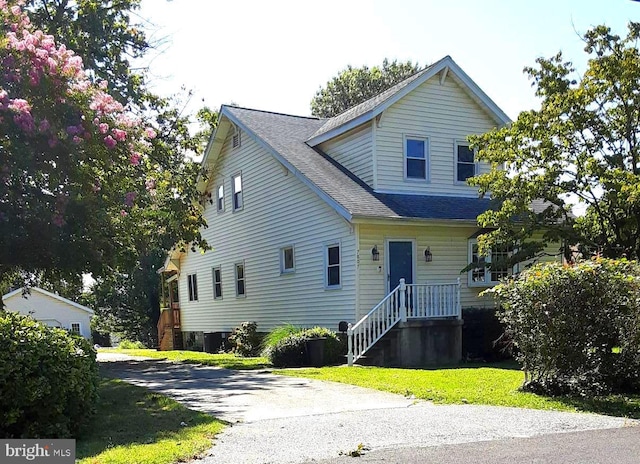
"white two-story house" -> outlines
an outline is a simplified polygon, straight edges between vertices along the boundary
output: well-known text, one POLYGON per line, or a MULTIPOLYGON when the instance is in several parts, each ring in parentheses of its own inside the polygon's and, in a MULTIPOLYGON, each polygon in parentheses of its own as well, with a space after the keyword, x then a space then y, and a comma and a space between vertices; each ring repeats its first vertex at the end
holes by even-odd
POLYGON ((200 182, 207 228, 201 232, 213 249, 205 252, 175 249, 168 258, 163 272, 173 287, 173 307, 179 321, 165 324, 182 332, 186 342, 198 342, 205 333, 219 341, 242 321, 255 321, 262 333, 285 323, 306 327, 318 325, 338 329, 341 320, 351 324, 354 360, 393 327, 403 327, 414 334, 397 348, 396 362, 407 365, 460 360, 461 332, 460 307, 491 305, 478 294, 511 271, 485 267, 492 257, 482 260, 477 255, 478 215, 489 207, 492 200, 481 198, 465 180, 490 166, 476 162, 466 137, 509 123, 507 115, 448 56, 371 99, 331 119, 295 116, 228 106, 221 107, 218 127, 211 137, 202 164, 207 174, 200 182), (460 273, 471 261, 480 263, 468 273, 460 273))

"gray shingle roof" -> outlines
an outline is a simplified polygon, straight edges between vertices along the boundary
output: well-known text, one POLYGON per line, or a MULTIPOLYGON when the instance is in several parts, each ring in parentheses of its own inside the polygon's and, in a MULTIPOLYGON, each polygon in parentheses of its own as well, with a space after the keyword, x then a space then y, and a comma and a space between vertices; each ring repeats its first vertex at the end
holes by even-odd
POLYGON ((391 97, 427 72, 433 65, 431 65, 416 73, 366 101, 348 109, 342 113, 324 121, 326 121, 310 138, 316 137, 332 130, 374 109, 379 105, 391 97))
POLYGON ((321 119, 287 115, 242 108, 224 106, 222 112, 245 130, 255 135, 260 143, 273 150, 274 154, 305 180, 320 194, 326 196, 349 220, 355 217, 372 218, 397 218, 475 220, 476 216, 489 207, 489 200, 474 198, 389 194, 380 194, 375 192, 366 184, 328 156, 308 146, 305 142, 326 122, 321 119))

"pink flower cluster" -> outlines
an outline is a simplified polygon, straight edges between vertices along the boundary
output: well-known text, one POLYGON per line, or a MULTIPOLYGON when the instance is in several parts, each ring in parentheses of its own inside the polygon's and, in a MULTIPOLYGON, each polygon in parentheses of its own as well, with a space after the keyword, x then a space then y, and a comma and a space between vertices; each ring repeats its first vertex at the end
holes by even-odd
MULTIPOLYGON (((152 127, 141 129, 142 121, 108 93, 108 83, 104 81, 93 84, 85 72, 81 58, 63 45, 57 45, 54 37, 34 29, 24 8, 25 0, 0 0, 0 27, 4 31, 0 35, 7 39, 0 42, 0 126, 10 119, 24 133, 44 136, 52 148, 61 143, 81 144, 92 139, 115 151, 115 157, 125 162, 128 157, 129 165, 138 166, 151 146, 149 142, 158 135, 152 127), (48 91, 56 98, 55 103, 72 105, 76 102, 89 101, 88 107, 78 104, 78 120, 70 124, 62 122, 44 111, 30 95, 41 92, 46 81, 48 91), (8 84, 2 89, 2 78, 8 84)), ((52 223, 59 227, 64 224, 63 209, 53 212, 52 223)), ((128 192, 124 199, 124 206, 132 206, 136 198, 136 192, 128 192)), ((147 191, 155 195, 155 179, 147 179, 144 183, 147 191)), ((101 188, 98 181, 92 188, 97 193, 101 188)), ((127 214, 123 209, 123 216, 127 214)))

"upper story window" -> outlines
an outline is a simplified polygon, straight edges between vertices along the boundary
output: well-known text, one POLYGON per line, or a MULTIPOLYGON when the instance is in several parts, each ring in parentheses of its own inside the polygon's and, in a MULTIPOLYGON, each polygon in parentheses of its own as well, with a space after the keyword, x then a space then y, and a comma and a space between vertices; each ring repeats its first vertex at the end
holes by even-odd
POLYGON ((243 208, 242 180, 242 176, 241 173, 234 176, 232 180, 233 192, 233 207, 234 211, 239 210, 243 208))
POLYGON ((282 274, 295 272, 294 246, 287 246, 280 249, 280 265, 282 274))
POLYGON ((429 142, 428 138, 420 137, 406 136, 404 140, 405 174, 405 179, 428 180, 429 172, 429 142))
POLYGON ((326 246, 325 251, 326 275, 326 280, 325 284, 327 288, 340 288, 341 284, 341 259, 340 246, 337 242, 326 246))
POLYGON ((225 207, 224 200, 224 185, 222 184, 218 186, 217 191, 216 198, 217 196, 217 211, 220 212, 224 211, 224 205, 225 207))
POLYGON ((196 301, 198 300, 197 277, 195 273, 187 275, 188 287, 188 297, 189 301, 196 301))
POLYGON ((469 286, 492 286, 513 273, 513 269, 507 266, 507 260, 513 252, 507 247, 500 247, 491 251, 487 257, 480 256, 476 238, 469 240, 469 261, 475 265, 468 273, 468 282, 469 286))
POLYGON ((236 263, 235 266, 236 291, 236 296, 240 297, 244 297, 246 295, 245 280, 245 268, 244 263, 236 263))
POLYGON ((213 287, 214 299, 222 299, 222 288, 221 273, 221 269, 218 265, 218 267, 213 267, 212 271, 213 283, 213 287))
POLYGON ((468 143, 455 141, 455 156, 456 164, 455 168, 456 182, 464 182, 471 177, 475 176, 477 172, 477 164, 475 161, 475 155, 474 150, 471 149, 468 143))

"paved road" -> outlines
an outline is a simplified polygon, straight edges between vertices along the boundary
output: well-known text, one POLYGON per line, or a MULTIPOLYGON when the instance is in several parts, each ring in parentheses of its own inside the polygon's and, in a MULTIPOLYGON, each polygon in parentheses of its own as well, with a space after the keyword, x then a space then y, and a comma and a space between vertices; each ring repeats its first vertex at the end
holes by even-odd
MULTIPOLYGON (((532 438, 517 438, 430 447, 408 447, 373 450, 365 453, 358 459, 358 463, 375 463, 432 464, 457 464, 462 463, 485 464, 606 464, 638 464, 640 460, 640 426, 622 428, 540 435, 532 438)), ((344 457, 312 462, 315 464, 352 464, 353 458, 344 457)))
MULTIPOLYGON (((244 463, 299 463, 336 459, 346 462, 346 458, 340 456, 356 449, 360 443, 371 449, 364 457, 384 460, 370 462, 403 462, 411 456, 398 454, 398 460, 384 453, 415 453, 416 459, 425 457, 421 453, 439 450, 448 455, 447 445, 502 440, 493 442, 497 446, 506 439, 519 439, 557 433, 616 428, 636 424, 635 421, 596 415, 471 405, 437 405, 383 392, 334 383, 277 376, 264 371, 232 371, 212 367, 184 365, 154 360, 122 360, 104 364, 116 375, 124 380, 168 395, 192 408, 210 413, 233 424, 221 433, 207 457, 197 462, 201 464, 244 463)), ((448 462, 473 462, 464 460, 448 462)), ((562 442, 564 435, 556 439, 562 442)), ((489 445, 476 444, 481 448, 489 445)))

